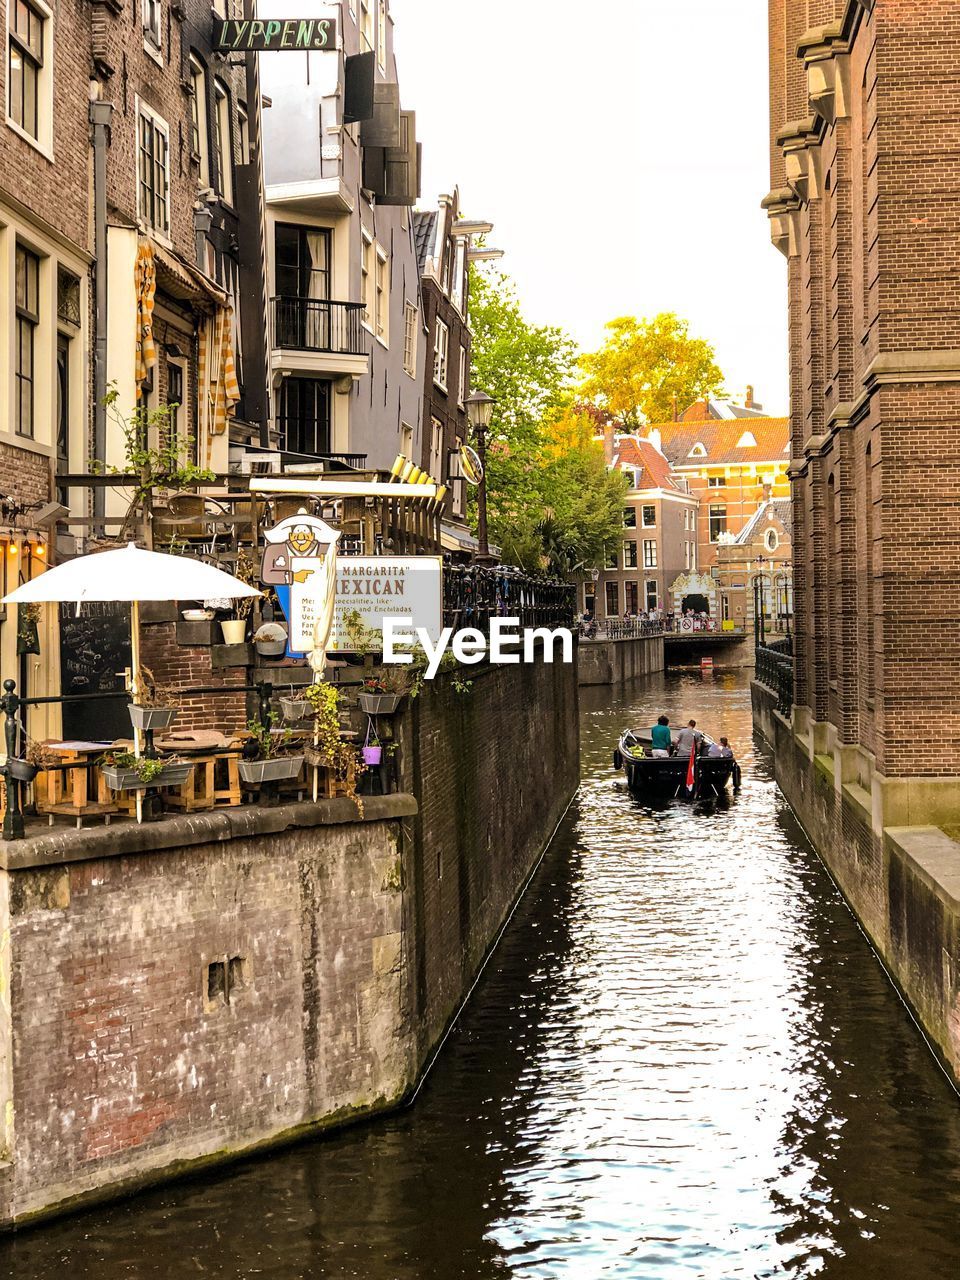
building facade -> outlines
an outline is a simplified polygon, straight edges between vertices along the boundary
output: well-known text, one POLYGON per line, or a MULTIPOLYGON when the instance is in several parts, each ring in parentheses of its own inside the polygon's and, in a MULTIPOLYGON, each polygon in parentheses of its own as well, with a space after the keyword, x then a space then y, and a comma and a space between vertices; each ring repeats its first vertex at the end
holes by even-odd
POLYGON ((763 617, 762 638, 769 640, 792 634, 792 521, 790 500, 779 498, 765 501, 749 522, 736 536, 726 535, 718 542, 715 574, 719 599, 719 618, 723 622, 753 634, 761 608, 763 617))
MULTIPOLYGON (((339 19, 341 48, 323 51, 266 53, 260 59, 264 99, 263 130, 270 320, 271 438, 290 461, 320 459, 389 470, 399 452, 412 460, 421 456, 424 372, 428 358, 412 210, 419 194, 419 154, 413 112, 402 110, 393 47, 393 22, 386 0, 356 0, 340 5, 299 5, 304 17, 339 19)), ((258 10, 263 18, 297 16, 297 6, 270 0, 258 10)))
POLYGON ((672 471, 666 458, 651 441, 630 436, 613 437, 611 425, 605 438, 609 464, 627 475, 631 487, 625 499, 622 541, 608 549, 607 561, 596 579, 586 579, 581 585, 582 612, 599 620, 673 610, 671 586, 682 573, 696 570, 698 503, 672 471))
POLYGON ((654 424, 644 428, 644 435, 665 453, 676 476, 687 482, 690 492, 698 498, 701 512, 698 547, 698 565, 701 572, 710 574, 717 561, 717 544, 722 535, 737 536, 765 501, 773 497, 789 499, 789 420, 768 417, 752 407, 735 406, 723 401, 701 401, 690 407, 677 422, 654 424))
POLYGON ((960 964, 955 891, 944 876, 957 866, 958 846, 948 836, 960 823, 957 757, 960 746, 960 636, 955 617, 960 555, 960 318, 954 299, 959 258, 956 142, 960 105, 954 87, 960 67, 960 6, 946 0, 910 4, 885 0, 770 0, 771 190, 764 200, 774 244, 788 259, 791 377, 791 462, 796 629, 792 692, 778 680, 780 714, 770 709, 768 689, 779 669, 774 662, 755 691, 755 707, 775 745, 779 782, 955 1078, 960 1077, 960 964))

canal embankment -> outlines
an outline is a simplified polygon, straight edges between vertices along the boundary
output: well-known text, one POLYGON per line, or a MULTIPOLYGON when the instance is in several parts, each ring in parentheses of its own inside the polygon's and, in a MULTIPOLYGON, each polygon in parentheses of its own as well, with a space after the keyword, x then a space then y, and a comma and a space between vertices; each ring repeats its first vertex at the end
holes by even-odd
POLYGON ((664 639, 662 633, 618 638, 581 639, 579 646, 579 682, 581 687, 606 686, 620 686, 628 681, 662 672, 665 666, 664 639))
POLYGON ((830 738, 831 725, 815 725, 796 707, 791 721, 777 710, 777 694, 763 683, 752 682, 754 723, 773 748, 777 781, 806 832, 871 941, 955 1085, 960 1086, 960 844, 943 829, 957 805, 939 778, 913 779, 903 783, 879 777, 858 749, 845 747, 830 738))
POLYGON ((471 669, 468 676, 444 674, 403 707, 395 723, 400 793, 365 797, 361 814, 349 798, 185 815, 153 825, 54 831, 0 847, 0 1227, 32 1220, 400 1107, 413 1094, 580 782, 576 666, 559 664, 471 669))

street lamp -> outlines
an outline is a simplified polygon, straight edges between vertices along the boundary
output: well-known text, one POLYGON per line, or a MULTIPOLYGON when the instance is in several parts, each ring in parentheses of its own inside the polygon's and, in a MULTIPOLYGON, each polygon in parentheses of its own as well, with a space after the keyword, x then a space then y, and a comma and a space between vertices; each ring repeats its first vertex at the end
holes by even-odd
POLYGON ((491 423, 495 400, 484 392, 478 390, 473 392, 466 400, 466 408, 469 422, 472 428, 481 465, 481 473, 478 485, 478 550, 477 559, 482 562, 489 562, 491 558, 489 550, 487 522, 486 455, 487 431, 491 423))
POLYGON ((789 565, 785 565, 776 575, 778 595, 782 589, 783 607, 783 614, 785 625, 786 640, 789 646, 792 639, 791 632, 791 617, 792 611, 791 588, 791 576, 789 570, 789 565))
POLYGON ((765 645, 764 589, 763 569, 767 559, 761 554, 756 560, 757 570, 752 581, 754 596, 754 615, 755 643, 758 648, 765 645))

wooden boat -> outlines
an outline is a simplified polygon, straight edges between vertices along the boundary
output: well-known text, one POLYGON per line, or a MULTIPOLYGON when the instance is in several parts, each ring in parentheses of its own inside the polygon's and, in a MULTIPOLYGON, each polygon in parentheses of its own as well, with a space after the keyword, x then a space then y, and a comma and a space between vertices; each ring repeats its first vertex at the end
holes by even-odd
POLYGON ((704 733, 701 753, 695 761, 693 789, 687 790, 689 759, 687 754, 654 759, 651 754, 651 737, 649 732, 627 730, 621 736, 613 757, 614 768, 623 770, 631 790, 664 799, 677 798, 701 799, 722 794, 730 782, 738 790, 741 780, 741 769, 735 758, 710 757, 705 754, 713 740, 704 733))

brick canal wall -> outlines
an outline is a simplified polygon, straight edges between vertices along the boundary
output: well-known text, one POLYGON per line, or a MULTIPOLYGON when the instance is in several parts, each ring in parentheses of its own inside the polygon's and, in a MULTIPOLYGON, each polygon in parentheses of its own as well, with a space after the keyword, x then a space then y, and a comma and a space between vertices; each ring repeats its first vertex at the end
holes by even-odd
POLYGON ((776 696, 764 685, 754 682, 752 692, 755 724, 774 749, 777 781, 815 848, 838 885, 953 1080, 960 1086, 960 845, 932 823, 938 820, 938 787, 905 796, 900 789, 890 790, 880 778, 866 779, 852 756, 821 737, 822 726, 793 725, 776 712, 776 696))
POLYGON ((605 685, 617 685, 638 677, 664 671, 664 640, 662 636, 646 636, 633 639, 609 640, 604 639, 581 641, 579 647, 579 682, 582 687, 605 685))
POLYGON ((576 668, 535 666, 478 671, 469 692, 457 694, 448 676, 433 683, 398 718, 401 776, 412 793, 366 799, 363 823, 349 799, 198 814, 140 828, 127 824, 79 832, 64 829, 0 847, 0 1226, 25 1221, 308 1133, 395 1108, 411 1095, 579 782, 576 668))

